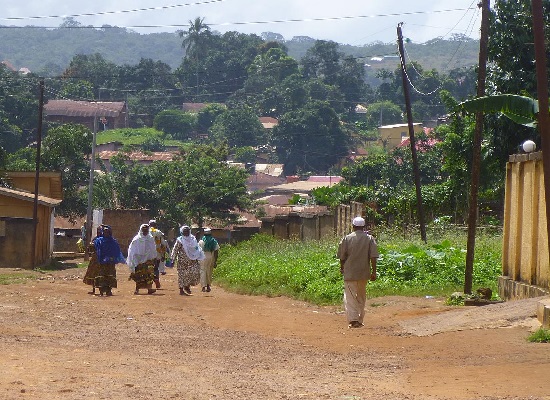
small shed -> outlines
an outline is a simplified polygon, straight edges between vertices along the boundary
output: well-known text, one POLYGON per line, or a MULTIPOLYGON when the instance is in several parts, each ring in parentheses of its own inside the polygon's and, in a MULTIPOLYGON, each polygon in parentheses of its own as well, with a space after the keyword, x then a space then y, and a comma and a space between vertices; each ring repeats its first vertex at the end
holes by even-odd
POLYGON ((12 189, 0 187, 0 267, 8 267, 33 268, 38 265, 44 265, 50 261, 53 250, 54 226, 53 228, 54 208, 61 203, 61 200, 42 195, 38 195, 35 255, 35 265, 32 265, 32 252, 31 248, 34 230, 33 217, 35 194, 18 189, 12 189))

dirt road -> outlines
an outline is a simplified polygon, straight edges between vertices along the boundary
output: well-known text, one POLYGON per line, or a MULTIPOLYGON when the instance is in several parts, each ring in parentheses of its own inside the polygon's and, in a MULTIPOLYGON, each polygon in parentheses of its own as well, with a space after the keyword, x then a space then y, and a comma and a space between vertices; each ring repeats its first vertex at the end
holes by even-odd
POLYGON ((550 399, 550 345, 529 343, 526 338, 533 327, 538 327, 533 301, 511 304, 490 311, 489 306, 473 309, 446 307, 441 299, 387 297, 368 300, 364 329, 348 329, 341 307, 319 307, 286 298, 249 297, 229 293, 214 285, 212 293, 195 292, 192 297, 178 295, 176 271, 170 269, 162 281, 163 287, 153 295, 133 295, 133 282, 128 282, 126 265, 118 266, 119 286, 112 297, 93 296, 81 281, 85 270, 76 268, 40 275, 24 284, 0 285, 0 398, 5 399, 390 399, 550 399))

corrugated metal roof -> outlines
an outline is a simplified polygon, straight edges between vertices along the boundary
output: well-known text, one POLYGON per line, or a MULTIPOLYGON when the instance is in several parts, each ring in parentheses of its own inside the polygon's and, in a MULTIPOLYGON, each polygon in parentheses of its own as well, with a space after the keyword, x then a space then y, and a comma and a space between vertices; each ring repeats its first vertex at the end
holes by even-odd
MULTIPOLYGON (((8 188, 0 187, 0 195, 6 195, 4 196, 15 198, 26 201, 34 201, 35 195, 32 193, 8 188)), ((53 207, 59 205, 62 201, 62 200, 50 198, 45 196, 39 195, 38 198, 38 204, 53 207)))
POLYGON ((126 153, 119 151, 109 151, 105 150, 98 153, 98 158, 105 160, 109 160, 116 155, 120 154, 128 156, 130 160, 135 161, 171 161, 180 152, 154 152, 150 153, 136 152, 126 153))
POLYGON ((49 116, 89 117, 118 117, 125 107, 125 102, 93 102, 64 100, 49 100, 44 106, 44 113, 49 116))

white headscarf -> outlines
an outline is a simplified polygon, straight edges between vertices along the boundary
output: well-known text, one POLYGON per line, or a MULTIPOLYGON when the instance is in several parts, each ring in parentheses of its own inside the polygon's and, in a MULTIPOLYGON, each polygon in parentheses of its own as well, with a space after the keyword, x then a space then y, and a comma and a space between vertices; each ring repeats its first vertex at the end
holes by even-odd
POLYGON ((146 235, 142 234, 142 229, 148 224, 142 224, 138 232, 134 237, 128 248, 128 252, 127 263, 131 270, 134 271, 137 265, 156 258, 157 254, 155 241, 150 232, 146 235))
POLYGON ((187 256, 190 260, 202 260, 205 258, 205 254, 199 245, 194 235, 193 236, 190 232, 189 236, 184 236, 183 232, 184 228, 190 228, 187 226, 182 226, 179 231, 183 234, 176 239, 182 244, 182 245, 185 252, 187 256))

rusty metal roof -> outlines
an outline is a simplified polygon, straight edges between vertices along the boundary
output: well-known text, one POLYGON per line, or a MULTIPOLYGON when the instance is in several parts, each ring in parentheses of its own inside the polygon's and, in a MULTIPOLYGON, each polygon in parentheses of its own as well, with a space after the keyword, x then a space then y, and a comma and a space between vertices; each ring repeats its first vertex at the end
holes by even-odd
POLYGON ((89 117, 118 117, 125 108, 125 102, 93 102, 64 100, 49 100, 44 106, 44 113, 49 116, 89 117))

